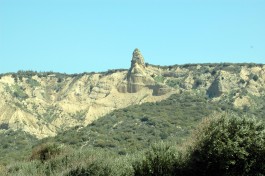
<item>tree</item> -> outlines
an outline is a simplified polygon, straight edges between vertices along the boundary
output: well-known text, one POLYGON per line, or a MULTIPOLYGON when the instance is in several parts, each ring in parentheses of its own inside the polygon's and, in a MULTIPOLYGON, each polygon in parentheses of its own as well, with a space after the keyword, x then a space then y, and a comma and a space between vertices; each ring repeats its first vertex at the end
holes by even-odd
POLYGON ((234 115, 229 116, 223 116, 213 119, 215 120, 206 120, 197 131, 196 140, 190 150, 188 162, 188 166, 190 169, 190 174, 203 175, 261 175, 265 174, 265 129, 264 124, 253 118, 243 117, 238 117, 234 115))

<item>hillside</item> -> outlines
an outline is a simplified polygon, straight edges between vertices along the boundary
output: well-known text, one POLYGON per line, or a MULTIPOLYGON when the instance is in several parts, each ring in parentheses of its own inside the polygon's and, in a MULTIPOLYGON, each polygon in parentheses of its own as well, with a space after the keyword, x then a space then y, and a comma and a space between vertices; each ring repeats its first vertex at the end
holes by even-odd
MULTIPOLYGON (((195 64, 164 66, 158 66, 145 63, 144 58, 137 48, 133 53, 131 66, 128 70, 122 69, 98 73, 86 73, 69 75, 60 73, 46 72, 21 71, 14 73, 0 74, 0 136, 2 140, 0 144, 0 173, 11 175, 18 175, 81 174, 88 172, 94 175, 98 172, 104 175, 137 175, 141 170, 150 167, 145 165, 146 159, 149 155, 159 160, 171 156, 171 160, 164 163, 167 168, 171 162, 180 164, 181 173, 195 168, 196 164, 191 167, 193 159, 185 160, 191 156, 189 147, 197 138, 191 138, 197 128, 202 122, 220 117, 224 117, 228 119, 237 119, 237 123, 244 124, 244 119, 257 119, 265 120, 265 65, 257 64, 195 64), (157 149, 151 146, 158 143, 157 149), (106 169, 112 171, 107 174, 106 169), (160 142, 166 142, 160 146, 160 142)), ((258 140, 257 145, 263 146, 264 140, 258 140)), ((242 137, 241 132, 246 132, 239 127, 239 137, 242 137)), ((256 140, 251 138, 244 139, 236 138, 240 141, 245 140, 256 140)), ((232 129, 230 138, 234 134, 232 129)), ((263 131, 260 138, 264 138, 263 131)), ((149 168, 145 172, 150 172, 149 168)), ((252 132, 248 135, 253 136, 252 132)), ((247 130, 251 129, 246 126, 247 130)))
POLYGON ((131 67, 127 70, 112 70, 102 73, 87 73, 70 75, 50 72, 39 73, 31 71, 20 71, 17 73, 9 73, 0 75, 0 129, 4 130, 8 129, 24 131, 39 138, 53 136, 70 128, 76 126, 85 126, 92 123, 96 119, 114 111, 120 109, 133 105, 137 105, 147 102, 158 102, 166 99, 173 94, 180 94, 185 92, 191 95, 201 95, 207 97, 207 101, 219 103, 225 106, 230 106, 240 110, 258 112, 264 111, 265 79, 265 65, 257 64, 229 64, 225 63, 217 64, 194 64, 167 66, 157 66, 145 63, 144 59, 139 50, 137 48, 133 53, 131 63, 131 67))
POLYGON ((230 172, 236 170, 237 175, 242 175, 241 172, 245 172, 264 173, 264 124, 257 121, 255 113, 259 114, 259 117, 264 117, 264 112, 250 111, 246 112, 229 106, 225 106, 217 102, 210 102, 206 96, 198 95, 190 95, 186 93, 172 95, 167 99, 160 102, 150 103, 144 103, 140 105, 134 105, 123 109, 115 110, 111 113, 97 120, 85 127, 78 126, 66 131, 60 133, 56 136, 43 139, 38 141, 24 132, 19 131, 13 132, 8 129, 4 137, 0 135, 5 139, 0 147, 6 147, 3 151, 4 155, 0 153, 1 158, 0 163, 0 173, 8 175, 124 175, 132 176, 135 175, 177 175, 202 175, 207 172, 209 176, 211 172, 216 173, 216 168, 214 171, 207 168, 207 164, 211 165, 214 162, 218 167, 222 163, 226 169, 225 171, 219 168, 220 172, 230 172), (193 150, 195 142, 202 141, 205 137, 207 139, 204 147, 197 146, 202 155, 198 155, 198 150, 193 150), (247 169, 233 169, 235 164, 241 166, 243 165, 247 169), (211 130, 202 135, 200 131, 205 128, 211 130), (202 157, 208 155, 207 159, 198 160, 198 157, 202 157), (210 121, 213 125, 208 125, 210 121), (202 163, 203 163, 199 168, 198 165, 202 163), (220 152, 211 152, 215 150, 220 152), (251 165, 250 170, 248 165, 251 165))
MULTIPOLYGON (((47 138, 41 141, 40 143, 55 143, 69 145, 77 149, 82 149, 90 147, 108 149, 120 154, 132 153, 136 151, 140 151, 147 148, 151 145, 156 142, 164 141, 181 144, 190 134, 193 129, 200 123, 203 118, 212 116, 216 114, 220 114, 224 112, 217 103, 210 103, 203 97, 199 95, 195 96, 191 96, 187 94, 176 94, 171 96, 167 99, 160 102, 152 103, 144 103, 140 105, 135 105, 122 109, 116 110, 95 121, 91 124, 83 128, 77 127, 71 129, 60 133, 55 137, 47 138)), ((229 108, 229 111, 237 112, 234 110, 229 108)))

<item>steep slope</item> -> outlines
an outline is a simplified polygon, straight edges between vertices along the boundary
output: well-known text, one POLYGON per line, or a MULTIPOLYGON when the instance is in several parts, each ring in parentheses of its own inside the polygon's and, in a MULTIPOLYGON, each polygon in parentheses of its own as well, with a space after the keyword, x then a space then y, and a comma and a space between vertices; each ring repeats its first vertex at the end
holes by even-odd
POLYGON ((41 143, 47 142, 69 145, 78 150, 91 147, 94 148, 101 148, 113 151, 120 154, 132 153, 136 151, 140 151, 147 148, 154 143, 163 141, 173 143, 177 145, 182 144, 203 119, 208 118, 212 118, 221 114, 233 114, 242 117, 244 116, 264 118, 265 112, 259 112, 258 117, 253 111, 245 112, 239 109, 224 105, 218 102, 209 101, 207 97, 200 94, 189 95, 189 93, 173 94, 168 99, 153 103, 144 103, 140 105, 135 105, 122 109, 116 110, 111 113, 104 116, 85 127, 78 126, 66 131, 60 133, 54 137, 43 139, 41 143))
POLYGON ((56 136, 42 140, 41 142, 56 142, 70 145, 78 149, 82 149, 88 147, 93 147, 109 149, 121 154, 142 150, 147 148, 154 143, 162 140, 166 141, 182 143, 199 122, 205 117, 209 117, 217 113, 223 113, 218 103, 212 103, 206 100, 206 98, 200 95, 193 96, 182 93, 184 94, 172 95, 167 99, 160 102, 152 103, 144 103, 140 105, 135 105, 122 109, 116 110, 99 119, 91 124, 83 128, 77 127, 71 129, 60 133, 56 136))
POLYGON ((256 110, 264 111, 265 107, 263 102, 265 93, 265 66, 260 64, 199 64, 164 66, 157 66, 146 63, 140 51, 137 48, 133 53, 130 70, 112 70, 102 73, 87 73, 71 75, 50 72, 44 73, 38 73, 30 71, 21 71, 15 74, 6 74, 0 75, 0 129, 2 125, 9 129, 17 130, 21 129, 39 138, 50 136, 55 136, 57 133, 78 125, 86 126, 95 120, 115 110, 146 102, 155 102, 163 100, 174 94, 179 94, 183 92, 187 92, 191 95, 198 94, 207 95, 210 101, 234 107, 245 111, 256 110))

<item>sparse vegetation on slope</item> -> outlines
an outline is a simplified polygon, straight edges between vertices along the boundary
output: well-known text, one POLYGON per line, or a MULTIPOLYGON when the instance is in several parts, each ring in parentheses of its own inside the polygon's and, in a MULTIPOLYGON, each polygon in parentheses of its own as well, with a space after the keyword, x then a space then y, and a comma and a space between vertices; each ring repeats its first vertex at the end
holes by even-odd
POLYGON ((97 148, 89 148, 82 150, 77 150, 70 152, 71 150, 65 150, 56 157, 49 158, 44 161, 39 158, 29 162, 18 162, 2 168, 1 174, 12 175, 78 175, 131 176, 174 176, 178 175, 182 176, 199 175, 197 176, 210 175, 220 175, 224 176, 229 175, 265 175, 265 127, 264 123, 259 122, 255 119, 247 117, 238 117, 234 115, 228 114, 217 118, 207 119, 200 124, 200 129, 194 132, 197 138, 191 138, 192 142, 187 143, 185 148, 180 150, 177 146, 172 144, 158 143, 143 151, 124 156, 119 155, 97 148))
POLYGON ((33 145, 37 143, 37 139, 33 136, 25 132, 20 130, 16 131, 9 129, 10 130, 1 131, 0 134, 0 140, 1 138, 0 145, 0 165, 3 164, 7 164, 14 161, 19 160, 25 159, 31 152, 32 146, 33 145))
POLYGON ((188 94, 181 94, 179 95, 173 95, 169 98, 160 102, 152 103, 145 103, 141 105, 136 105, 123 109, 117 110, 101 118, 84 128, 76 127, 70 130, 58 134, 56 137, 52 138, 44 139, 44 141, 52 141, 67 144, 77 148, 82 148, 90 146, 113 150, 121 154, 125 154, 129 152, 140 150, 149 147, 152 143, 160 141, 169 141, 177 143, 182 143, 183 141, 203 118, 208 116, 215 112, 222 112, 218 104, 207 101, 207 98, 199 95, 195 96, 192 96, 188 94))

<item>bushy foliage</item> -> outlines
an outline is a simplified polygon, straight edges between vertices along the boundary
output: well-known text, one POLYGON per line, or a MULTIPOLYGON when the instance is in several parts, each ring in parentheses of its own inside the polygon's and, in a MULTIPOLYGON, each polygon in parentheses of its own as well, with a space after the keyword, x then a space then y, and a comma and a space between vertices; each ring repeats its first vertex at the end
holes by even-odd
POLYGON ((255 81, 259 80, 258 79, 258 76, 256 75, 254 75, 252 79, 255 81))
POLYGON ((154 77, 154 80, 159 83, 163 83, 165 79, 162 75, 157 75, 159 76, 154 77))
POLYGON ((35 159, 39 160, 43 162, 55 157, 56 156, 60 154, 62 150, 61 149, 57 144, 48 143, 44 143, 44 144, 39 145, 34 148, 33 148, 31 157, 30 158, 31 160, 35 159))
POLYGON ((22 87, 16 84, 13 86, 12 85, 13 96, 21 100, 27 99, 29 96, 25 93, 25 89, 22 87))
POLYGON ((115 157, 110 153, 106 151, 100 149, 96 149, 91 148, 84 150, 75 151, 68 147, 64 152, 59 155, 43 162, 39 160, 26 161, 20 162, 16 162, 9 165, 0 169, 0 175, 19 175, 23 176, 34 175, 42 176, 47 175, 61 175, 70 176, 74 175, 76 176, 80 175, 84 176, 88 175, 97 176, 121 176, 119 175, 128 176, 133 176, 133 170, 128 159, 124 155, 122 160, 120 157, 115 157))
POLYGON ((180 160, 180 156, 175 147, 162 143, 158 144, 156 144, 151 147, 143 156, 141 159, 140 157, 133 163, 132 163, 134 170, 134 175, 137 176, 141 175, 142 176, 165 176, 176 175, 177 168, 179 169, 181 166, 180 160))
POLYGON ((106 176, 110 175, 111 169, 112 168, 105 166, 105 167, 101 164, 103 163, 96 163, 96 162, 86 167, 79 166, 79 167, 72 169, 65 175, 68 176, 89 176, 93 175, 100 176, 106 176))
POLYGON ((193 88, 197 88, 203 84, 203 81, 200 79, 196 78, 194 81, 194 83, 193 88))
MULTIPOLYGON (((69 152, 63 152, 58 155, 58 146, 52 144, 48 144, 37 147, 33 151, 34 160, 27 162, 19 162, 4 167, 0 170, 0 174, 15 175, 82 175, 131 176, 135 175, 140 176, 172 176, 178 175, 183 176, 196 175, 200 176, 205 175, 243 175, 254 175, 265 175, 265 128, 263 124, 252 118, 234 116, 233 114, 204 120, 192 136, 193 142, 183 145, 184 149, 177 148, 175 144, 157 143, 144 152, 141 151, 137 153, 128 155, 118 155, 112 152, 101 149, 90 148, 77 150, 69 152)), ((143 121, 149 120, 144 118, 143 121)))
POLYGON ((41 85, 37 80, 33 79, 30 77, 26 80, 27 85, 28 84, 32 87, 37 87, 41 85))
POLYGON ((190 174, 203 175, 260 175, 265 174, 265 128, 263 124, 252 118, 234 116, 233 114, 229 116, 223 116, 206 121, 203 124, 196 133, 194 145, 190 151, 189 156, 188 166, 190 169, 190 174))
MULTIPOLYGON (((23 131, 19 130, 14 131, 10 129, 0 131, 0 140, 1 138, 0 147, 0 165, 10 163, 18 159, 22 159, 27 158, 30 154, 32 145, 34 145, 37 140, 35 137, 23 131)), ((0 124, 5 126, 3 127, 7 127, 7 124, 0 124)))

